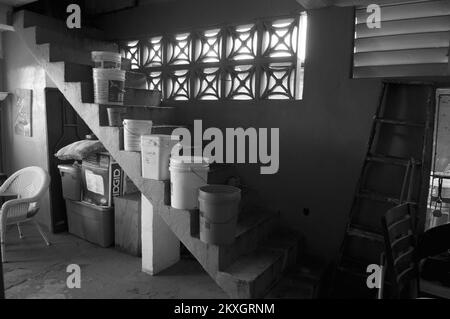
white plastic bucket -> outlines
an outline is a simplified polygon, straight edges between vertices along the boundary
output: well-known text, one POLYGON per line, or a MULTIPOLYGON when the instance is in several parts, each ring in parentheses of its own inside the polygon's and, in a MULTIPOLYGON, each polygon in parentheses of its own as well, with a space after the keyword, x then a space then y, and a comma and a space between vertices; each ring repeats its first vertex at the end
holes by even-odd
POLYGON ((123 121, 124 131, 124 147, 125 151, 130 151, 141 152, 141 135, 150 135, 152 127, 152 121, 148 120, 138 120, 126 119, 123 121))
POLYGON ((226 185, 208 185, 200 188, 199 191, 200 229, 200 240, 208 244, 225 245, 233 243, 235 236, 241 196, 241 190, 235 187, 226 185))
POLYGON ((121 70, 113 69, 109 69, 93 68, 94 92, 94 99, 96 104, 123 105, 125 89, 124 90, 125 82, 125 76, 126 72, 121 70))
POLYGON ((171 207, 178 209, 184 209, 189 210, 198 208, 198 189, 207 184, 207 177, 209 169, 209 160, 202 157, 196 157, 180 156, 180 157, 171 157, 169 166, 171 185, 171 207))
POLYGON ((92 51, 91 54, 92 61, 94 62, 94 67, 96 68, 111 69, 121 69, 121 56, 119 53, 103 51, 92 51))
POLYGON ((157 180, 170 180, 169 164, 172 148, 178 143, 180 138, 178 136, 166 135, 143 135, 141 138, 142 166, 142 176, 145 178, 157 180))

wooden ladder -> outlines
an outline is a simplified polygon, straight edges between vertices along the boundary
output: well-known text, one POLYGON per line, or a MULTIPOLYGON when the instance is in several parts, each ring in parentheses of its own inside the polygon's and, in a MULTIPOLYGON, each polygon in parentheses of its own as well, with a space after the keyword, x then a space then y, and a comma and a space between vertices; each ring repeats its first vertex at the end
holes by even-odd
POLYGON ((383 86, 368 142, 367 151, 350 212, 344 237, 332 277, 331 296, 338 298, 371 298, 376 296, 376 291, 367 287, 367 266, 371 264, 379 264, 380 256, 384 249, 384 243, 381 226, 381 218, 388 209, 405 202, 409 202, 416 206, 419 213, 425 215, 431 162, 435 100, 434 102, 435 87, 429 84, 405 84, 393 82, 383 82, 383 86), (409 107, 400 101, 405 98, 405 92, 418 95, 423 98, 424 102, 423 114, 414 114, 413 119, 405 117, 405 111, 409 107), (416 149, 411 149, 411 145, 416 145, 416 149))

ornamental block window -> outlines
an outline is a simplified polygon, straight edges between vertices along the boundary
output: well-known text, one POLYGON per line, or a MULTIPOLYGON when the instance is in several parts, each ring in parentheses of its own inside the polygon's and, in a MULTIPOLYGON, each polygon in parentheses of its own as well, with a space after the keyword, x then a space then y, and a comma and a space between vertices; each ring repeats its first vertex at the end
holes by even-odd
POLYGON ((230 100, 275 100, 279 99, 292 100, 302 99, 303 94, 304 66, 305 60, 307 17, 305 12, 299 15, 280 18, 262 19, 258 21, 246 24, 228 25, 166 35, 161 35, 120 43, 122 56, 131 60, 132 69, 146 74, 148 88, 162 91, 164 100, 171 101, 207 100, 211 101, 230 100))

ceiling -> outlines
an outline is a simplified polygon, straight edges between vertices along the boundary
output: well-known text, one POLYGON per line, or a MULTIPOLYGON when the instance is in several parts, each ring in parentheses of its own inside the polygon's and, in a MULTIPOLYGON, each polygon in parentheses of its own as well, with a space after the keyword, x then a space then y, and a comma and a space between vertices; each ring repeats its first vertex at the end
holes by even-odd
MULTIPOLYGON (((316 9, 331 6, 367 6, 371 4, 375 3, 379 5, 387 4, 391 4, 409 2, 414 2, 411 0, 376 0, 378 1, 370 0, 297 0, 297 2, 301 4, 306 10, 312 9, 316 9)), ((424 1, 433 1, 431 0, 421 0, 424 1)))
POLYGON ((25 5, 29 3, 35 2, 37 0, 0 0, 0 4, 1 4, 14 7, 25 5))

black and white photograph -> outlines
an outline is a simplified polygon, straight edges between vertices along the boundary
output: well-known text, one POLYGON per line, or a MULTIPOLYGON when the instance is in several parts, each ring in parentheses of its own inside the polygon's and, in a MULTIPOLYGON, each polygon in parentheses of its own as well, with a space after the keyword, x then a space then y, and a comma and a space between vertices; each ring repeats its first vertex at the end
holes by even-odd
POLYGON ((316 300, 323 302, 373 301, 383 305, 385 300, 450 300, 450 0, 0 0, 0 305, 17 300, 126 300, 160 309, 163 318, 263 317, 292 318, 286 314, 316 300))

